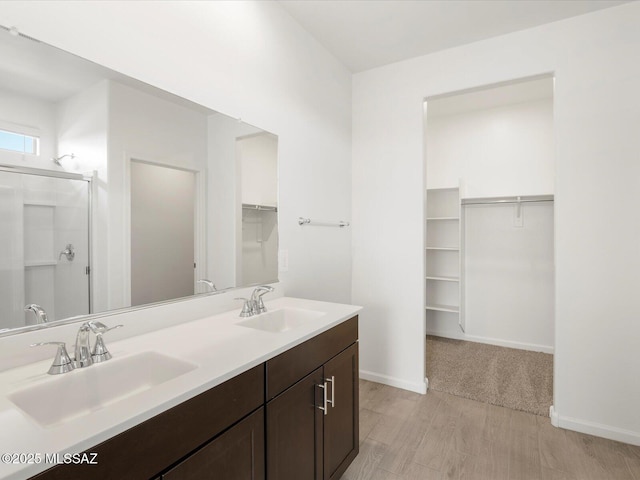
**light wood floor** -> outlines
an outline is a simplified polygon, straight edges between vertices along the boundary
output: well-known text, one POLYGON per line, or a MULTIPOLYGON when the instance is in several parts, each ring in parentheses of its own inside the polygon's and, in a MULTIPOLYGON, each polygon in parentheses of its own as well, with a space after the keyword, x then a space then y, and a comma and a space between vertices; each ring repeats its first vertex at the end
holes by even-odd
POLYGON ((553 427, 547 418, 506 408, 477 402, 435 391, 422 395, 366 381, 360 381, 360 453, 343 476, 343 480, 432 480, 457 479, 480 480, 513 480, 528 479, 551 480, 640 480, 640 448, 620 443, 553 427))

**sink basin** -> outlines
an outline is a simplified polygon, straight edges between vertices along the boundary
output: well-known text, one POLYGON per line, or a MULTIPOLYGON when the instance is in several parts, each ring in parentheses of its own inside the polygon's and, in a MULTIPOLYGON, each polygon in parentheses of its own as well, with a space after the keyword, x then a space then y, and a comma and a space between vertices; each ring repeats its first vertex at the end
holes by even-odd
POLYGON ((264 331, 277 333, 289 331, 305 324, 324 315, 324 313, 319 311, 295 308, 282 308, 280 309, 266 312, 237 323, 236 325, 260 330, 264 331))
POLYGON ((62 423, 69 420, 84 416, 189 372, 198 367, 193 364, 154 352, 146 352, 119 359, 115 358, 107 362, 80 369, 54 377, 38 385, 13 393, 8 397, 14 404, 38 423, 46 427, 62 423))

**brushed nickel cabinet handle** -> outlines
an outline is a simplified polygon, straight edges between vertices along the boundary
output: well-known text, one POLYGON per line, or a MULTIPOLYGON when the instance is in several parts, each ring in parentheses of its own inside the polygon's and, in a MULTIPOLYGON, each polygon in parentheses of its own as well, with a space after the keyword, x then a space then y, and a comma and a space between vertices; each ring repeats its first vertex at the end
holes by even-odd
POLYGON ((317 386, 322 389, 323 389, 323 406, 316 407, 323 411, 325 416, 328 414, 328 404, 327 387, 327 383, 326 381, 322 384, 318 384, 317 386))
POLYGON ((328 400, 328 404, 329 402, 334 409, 335 407, 335 376, 331 376, 331 377, 326 379, 326 382, 330 382, 331 384, 331 400, 328 400))

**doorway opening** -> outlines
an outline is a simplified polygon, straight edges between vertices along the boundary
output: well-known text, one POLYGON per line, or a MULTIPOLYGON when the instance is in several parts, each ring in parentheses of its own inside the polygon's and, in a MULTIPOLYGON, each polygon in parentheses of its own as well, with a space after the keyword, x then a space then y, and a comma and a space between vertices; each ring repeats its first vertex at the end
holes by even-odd
POLYGON ((141 305, 194 295, 195 290, 196 247, 196 225, 197 187, 196 172, 132 159, 130 165, 131 293, 131 306, 141 305))
POLYGON ((425 160, 426 164, 425 273, 426 371, 430 388, 477 400, 548 416, 552 402, 554 335, 554 196, 553 75, 544 75, 430 98, 425 101, 425 160))

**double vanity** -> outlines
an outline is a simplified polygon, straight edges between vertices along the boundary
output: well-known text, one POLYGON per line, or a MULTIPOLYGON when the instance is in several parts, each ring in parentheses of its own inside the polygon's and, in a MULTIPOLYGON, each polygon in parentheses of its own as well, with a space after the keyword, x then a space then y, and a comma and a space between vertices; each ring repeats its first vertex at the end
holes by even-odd
POLYGON ((339 479, 358 452, 358 313, 360 307, 284 297, 265 302, 266 312, 233 310, 112 342, 104 338, 113 359, 57 375, 47 375, 51 359, 0 372, 1 453, 40 454, 0 465, 0 479, 194 479, 209 478, 215 471, 215 478, 240 480, 339 479))

